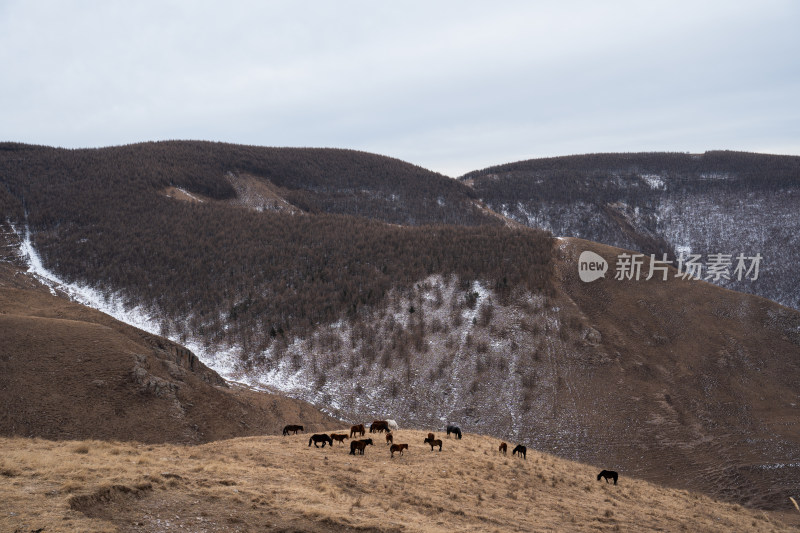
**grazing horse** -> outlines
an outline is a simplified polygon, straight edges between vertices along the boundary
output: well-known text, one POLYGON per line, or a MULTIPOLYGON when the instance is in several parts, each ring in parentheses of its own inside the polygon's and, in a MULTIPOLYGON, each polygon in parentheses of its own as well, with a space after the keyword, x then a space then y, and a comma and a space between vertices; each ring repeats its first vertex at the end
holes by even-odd
POLYGON ((352 438, 355 434, 359 434, 360 436, 364 436, 365 434, 365 428, 363 424, 357 424, 359 425, 355 425, 351 426, 350 434, 350 438, 352 438))
POLYGON ((609 479, 613 479, 615 485, 617 485, 618 475, 619 474, 615 471, 603 470, 598 474, 597 478, 598 482, 601 478, 605 478, 605 479, 608 484, 609 479))
POLYGON ((295 435, 299 431, 303 431, 304 427, 301 425, 286 425, 283 429, 283 436, 287 436, 290 432, 294 432, 295 435))
POLYGON ((452 432, 455 436, 459 439, 463 438, 462 437, 462 433, 459 427, 453 425, 449 425, 446 429, 447 433, 448 438, 452 432))
POLYGON ((507 453, 507 443, 503 442, 501 442, 501 444, 499 446, 499 452, 503 453, 505 456, 507 453))
POLYGON ((363 455, 366 445, 374 445, 372 439, 368 438, 363 440, 351 441, 350 446, 350 455, 356 455, 356 450, 358 450, 359 454, 363 455))
POLYGON ((330 436, 332 440, 340 442, 342 445, 344 439, 348 439, 348 435, 346 434, 341 434, 331 433, 330 436))
POLYGON ((375 420, 370 426, 369 433, 378 432, 389 431, 388 422, 384 420, 382 421, 375 420))
POLYGON ((309 440, 309 448, 313 442, 315 447, 319 447, 317 443, 322 442, 322 447, 324 448, 326 444, 333 445, 333 441, 331 437, 326 434, 313 434, 309 440))
POLYGON ((399 429, 399 427, 396 421, 391 419, 387 419, 386 421, 390 430, 394 431, 399 429))
POLYGON ((426 438, 423 442, 431 445, 431 451, 433 451, 435 446, 438 446, 440 452, 442 449, 442 442, 440 439, 426 438))
POLYGON ((386 433, 386 441, 387 445, 393 443, 393 435, 391 432, 387 432, 389 433, 386 433))
POLYGON ((525 459, 526 459, 526 447, 523 445, 517 445, 512 452, 512 456, 518 453, 521 456, 525 459))
POLYGON ((392 444, 391 449, 390 447, 391 454, 391 458, 393 458, 394 453, 398 451, 401 456, 403 455, 403 451, 404 449, 408 450, 408 444, 403 443, 405 444, 392 444))
POLYGON ((436 438, 435 437, 434 433, 430 433, 430 431, 427 436, 427 440, 428 439, 432 440, 436 438))

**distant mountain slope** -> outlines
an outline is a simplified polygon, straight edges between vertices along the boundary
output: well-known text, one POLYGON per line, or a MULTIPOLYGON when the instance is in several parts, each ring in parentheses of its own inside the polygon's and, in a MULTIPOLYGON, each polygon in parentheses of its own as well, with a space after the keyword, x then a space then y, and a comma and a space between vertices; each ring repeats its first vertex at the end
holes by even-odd
POLYGON ((577 265, 580 252, 591 249, 612 263, 624 250, 568 238, 559 245, 558 275, 560 288, 583 320, 600 334, 579 352, 594 355, 586 364, 567 363, 564 374, 577 415, 601 434, 578 446, 594 457, 612 461, 655 481, 671 486, 686 486, 761 508, 781 508, 785 499, 800 488, 800 360, 800 313, 760 297, 729 291, 701 281, 677 279, 672 269, 666 282, 657 277, 649 281, 602 279, 589 283, 579 280, 577 265))
POLYGON ((198 443, 246 435, 277 434, 286 423, 305 424, 309 430, 335 421, 304 402, 230 386, 182 346, 118 322, 103 314, 47 293, 46 289, 6 262, 0 269, 0 435, 65 439, 103 439, 148 442, 198 443))
POLYGON ((800 157, 731 152, 707 152, 703 154, 655 153, 629 154, 597 154, 539 159, 501 165, 470 173, 459 179, 472 185, 480 198, 492 209, 520 223, 549 230, 556 235, 578 237, 651 254, 667 253, 671 260, 682 253, 700 255, 704 263, 710 254, 763 256, 758 281, 719 280, 722 286, 763 296, 794 308, 800 308, 800 275, 796 266, 800 260, 800 157))
MULTIPOLYGON (((0 206, 18 219, 21 212, 20 197, 38 209, 32 210, 32 225, 37 226, 46 217, 58 217, 59 205, 66 201, 73 202, 76 195, 107 202, 115 196, 139 203, 151 203, 153 194, 175 186, 199 197, 241 205, 246 192, 269 191, 268 196, 302 212, 354 215, 402 225, 445 224, 471 225, 499 223, 496 218, 483 212, 475 203, 475 194, 470 188, 447 177, 397 159, 353 150, 309 148, 273 148, 193 141, 165 141, 95 149, 63 149, 0 142, 0 206)), ((253 206, 269 210, 269 202, 253 206)))

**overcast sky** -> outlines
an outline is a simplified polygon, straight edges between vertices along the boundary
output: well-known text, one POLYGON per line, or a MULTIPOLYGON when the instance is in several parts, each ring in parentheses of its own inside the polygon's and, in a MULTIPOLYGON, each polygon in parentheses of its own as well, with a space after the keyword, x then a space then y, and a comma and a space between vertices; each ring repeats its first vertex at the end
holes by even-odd
POLYGON ((800 1, 695 1, 361 2, 128 1, 74 1, 0 0, 0 140, 68 147, 97 147, 167 139, 194 139, 271 146, 347 147, 393 156, 451 176, 497 164, 536 157, 597 152, 740 150, 800 155, 800 1))

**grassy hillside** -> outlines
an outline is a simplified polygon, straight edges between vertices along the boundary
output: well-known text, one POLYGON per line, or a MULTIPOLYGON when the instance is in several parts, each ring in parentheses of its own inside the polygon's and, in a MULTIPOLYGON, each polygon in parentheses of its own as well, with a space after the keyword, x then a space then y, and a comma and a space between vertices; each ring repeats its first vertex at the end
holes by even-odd
POLYGON ((228 385, 184 347, 119 322, 104 314, 50 294, 45 288, 7 263, 0 264, 0 435, 65 439, 101 439, 195 443, 246 435, 279 433, 288 420, 313 428, 334 420, 304 402, 228 385))
POLYGON ((800 447, 798 420, 800 365, 800 313, 761 298, 726 290, 705 282, 678 279, 671 268, 668 280, 615 281, 615 258, 626 251, 577 239, 562 239, 554 247, 555 282, 553 295, 545 296, 518 288, 504 294, 480 283, 464 286, 454 279, 432 276, 405 290, 395 290, 356 321, 321 326, 290 344, 271 347, 253 367, 240 369, 239 378, 305 399, 346 421, 374 416, 392 418, 418 428, 455 421, 467 429, 519 441, 534 448, 585 462, 611 465, 663 484, 702 491, 724 499, 766 509, 781 509, 798 490, 800 447), (603 256, 611 266, 607 278, 584 284, 578 277, 578 255, 587 249, 603 256))
POLYGON ((673 268, 666 280, 614 280, 616 259, 623 250, 577 239, 559 240, 558 285, 569 301, 564 307, 599 334, 576 352, 588 357, 581 363, 567 362, 563 374, 573 411, 583 414, 584 423, 595 427, 600 433, 587 444, 584 460, 621 464, 653 481, 674 486, 687 486, 756 507, 777 508, 800 490, 800 434, 797 415, 800 404, 800 313, 759 297, 722 289, 704 281, 677 279, 673 268), (586 284, 578 278, 578 255, 588 249, 606 258, 611 268, 605 278, 586 284))
MULTIPOLYGON (((92 441, 54 442, 24 439, 0 439, 4 452, 0 460, 0 528, 8 531, 41 529, 50 532, 162 531, 166 530, 217 531, 411 531, 418 532, 461 531, 761 531, 795 531, 798 516, 770 514, 716 501, 692 492, 661 488, 621 473, 618 486, 595 479, 601 466, 575 463, 529 450, 526 460, 498 454, 498 439, 467 433, 461 441, 443 437, 443 451, 432 451, 422 442, 427 431, 395 431, 395 441, 409 443, 409 450, 392 459, 387 446, 378 439, 362 456, 350 456, 345 445, 318 449, 308 446, 308 435, 239 438, 199 446, 145 445, 92 441)), ((347 430, 333 425, 328 430, 347 430)))

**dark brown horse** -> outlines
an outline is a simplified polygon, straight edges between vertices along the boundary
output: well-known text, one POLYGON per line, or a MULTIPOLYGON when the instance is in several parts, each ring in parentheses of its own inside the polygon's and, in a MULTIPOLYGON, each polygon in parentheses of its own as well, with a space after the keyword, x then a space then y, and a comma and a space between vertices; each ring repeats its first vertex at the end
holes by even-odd
POLYGON ((503 442, 501 442, 501 444, 499 446, 499 452, 503 453, 505 456, 507 453, 507 443, 503 442))
POLYGON ((324 448, 326 444, 333 445, 333 441, 332 441, 331 437, 326 434, 315 434, 310 437, 309 442, 309 448, 313 441, 314 447, 319 447, 317 443, 322 442, 322 447, 324 448))
POLYGON ((389 433, 386 433, 386 437, 385 437, 387 445, 393 443, 393 435, 391 432, 387 432, 389 433))
POLYGON ((382 420, 383 421, 375 420, 371 425, 369 429, 370 433, 377 432, 389 431, 388 421, 382 420))
POLYGON ((391 457, 392 459, 395 452, 399 452, 400 455, 403 455, 403 449, 407 450, 408 448, 408 444, 403 443, 405 444, 392 444, 392 445, 390 449, 391 453, 391 457))
POLYGON ((333 441, 337 441, 341 443, 342 445, 344 439, 348 439, 348 435, 346 434, 339 434, 334 433, 330 434, 330 436, 333 441))
POLYGON ((609 481, 609 479, 613 479, 615 485, 617 485, 618 475, 619 474, 615 471, 603 470, 598 474, 597 478, 598 482, 601 478, 605 478, 607 484, 609 481))
POLYGON ((372 439, 368 438, 363 440, 351 441, 350 446, 350 455, 356 455, 356 450, 363 456, 366 445, 374 445, 372 439))
POLYGON ((434 433, 428 433, 427 438, 428 439, 432 440, 436 438, 435 437, 434 433))
POLYGON ((359 425, 355 425, 351 426, 350 435, 351 439, 354 435, 359 434, 360 436, 364 436, 366 431, 364 425, 365 424, 357 424, 359 425))
POLYGON ((519 455, 526 459, 526 447, 523 445, 517 445, 512 452, 512 455, 519 453, 519 455))
POLYGON ((295 435, 299 431, 303 431, 304 427, 301 425, 286 425, 283 429, 283 435, 285 436, 289 434, 290 432, 294 432, 295 435))
POLYGON ((440 452, 442 449, 442 441, 439 439, 426 438, 423 442, 431 445, 431 451, 433 451, 435 446, 438 446, 440 452))

